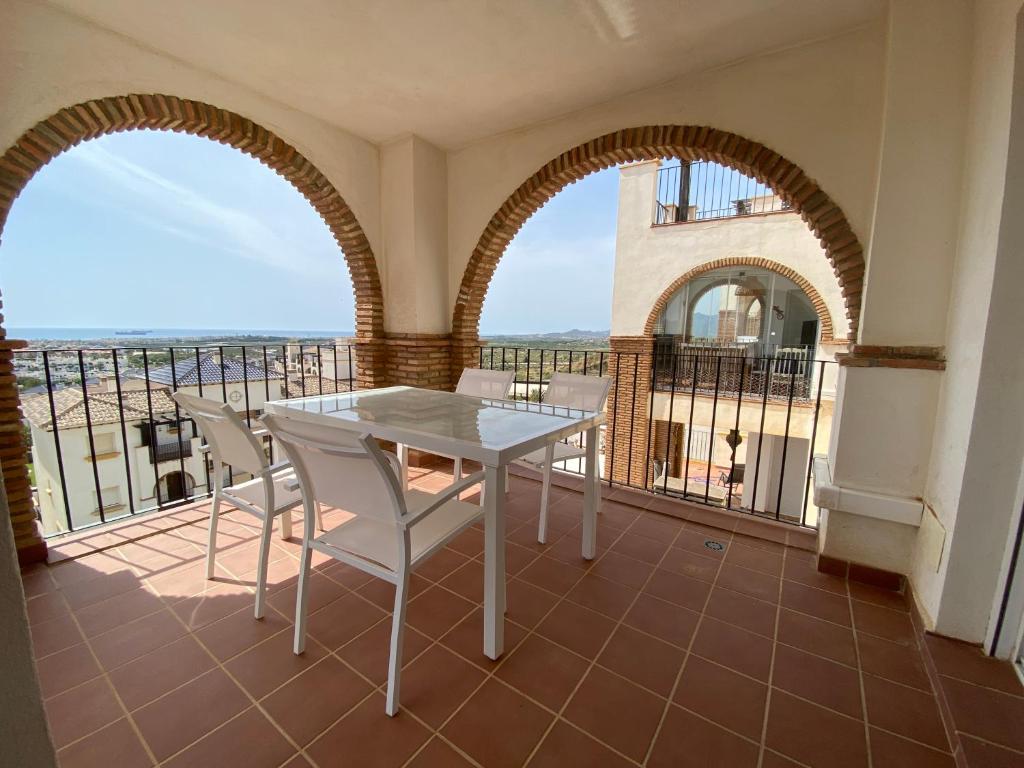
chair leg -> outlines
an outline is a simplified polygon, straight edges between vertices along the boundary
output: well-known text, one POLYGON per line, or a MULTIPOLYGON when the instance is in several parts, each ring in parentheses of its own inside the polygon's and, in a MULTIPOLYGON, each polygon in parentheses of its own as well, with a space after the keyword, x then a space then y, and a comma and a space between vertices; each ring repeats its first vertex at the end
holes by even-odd
POLYGON ((323 517, 322 507, 320 503, 316 501, 316 516, 317 528, 322 532, 326 530, 324 526, 323 517))
POLYGON ((280 535, 280 539, 285 540, 290 539, 292 535, 292 518, 291 511, 286 511, 280 515, 281 520, 280 535))
POLYGON ((311 574, 311 561, 312 549, 304 543, 300 564, 296 603, 295 631, 293 649, 296 655, 303 654, 305 647, 308 593, 311 574))
POLYGON ((216 544, 220 499, 219 495, 215 493, 213 499, 209 521, 208 542, 208 547, 206 561, 206 578, 211 580, 214 576, 215 570, 215 564, 216 544))
POLYGON ((388 677, 388 684, 386 698, 386 714, 391 717, 398 713, 399 705, 400 677, 407 597, 409 581, 409 573, 407 568, 396 585, 396 589, 390 646, 388 677))
POLYGON ((454 481, 456 482, 462 478, 462 458, 457 456, 454 460, 454 472, 453 470, 454 481))
POLYGON ((506 464, 503 469, 504 475, 504 480, 505 492, 506 496, 510 494, 509 471, 509 465, 506 464))
POLYGON ((266 591, 266 582, 272 531, 273 527, 273 516, 267 513, 264 518, 260 544, 260 552, 257 569, 256 584, 255 619, 262 619, 265 611, 266 591))

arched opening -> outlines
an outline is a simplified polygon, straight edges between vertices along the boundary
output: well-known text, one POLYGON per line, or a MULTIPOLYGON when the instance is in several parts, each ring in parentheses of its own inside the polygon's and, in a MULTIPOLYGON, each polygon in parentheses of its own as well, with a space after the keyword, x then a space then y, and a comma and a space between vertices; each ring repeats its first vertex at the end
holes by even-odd
POLYGON ((175 470, 163 475, 159 481, 159 488, 154 490, 154 495, 159 494, 159 497, 169 502, 190 498, 193 494, 197 484, 191 474, 175 470))
POLYGON ((544 165, 511 194, 488 222, 467 264, 453 310, 453 370, 477 363, 480 317, 489 282, 506 248, 527 219, 563 188, 596 171, 632 161, 660 159, 707 160, 737 170, 771 189, 788 209, 798 213, 819 241, 839 281, 847 314, 849 338, 856 338, 865 265, 862 246, 841 210, 822 189, 795 164, 761 144, 727 132, 703 126, 668 126, 631 128, 609 133, 568 150, 544 165))
MULTIPOLYGON (((355 371, 360 385, 373 386, 382 380, 380 347, 383 339, 383 300, 377 268, 370 245, 354 213, 328 178, 287 141, 243 116, 201 102, 159 94, 135 94, 94 100, 63 109, 25 132, 0 158, 0 234, 16 199, 45 164, 83 142, 127 131, 168 131, 202 137, 239 150, 275 172, 299 192, 327 226, 335 243, 340 247, 352 281, 354 300, 355 359, 345 358, 350 378, 355 371)), ((3 471, 17 544, 23 558, 32 559, 39 548, 27 455, 20 429, 8 429, 2 439, 3 471)), ((92 472, 100 519, 125 505, 134 512, 130 494, 115 494, 98 472, 92 472)), ((0 424, 13 427, 22 419, 18 391, 13 375, 3 377, 11 381, 0 382, 0 396, 5 404, 0 413, 0 424)), ((0 364, 10 373, 14 371, 14 352, 22 343, 0 340, 0 364)), ((159 403, 146 402, 147 420, 165 416, 177 421, 172 403, 162 410, 159 403)), ((91 404, 93 397, 117 397, 123 406, 125 392, 96 392, 82 375, 83 392, 90 387, 84 402, 91 404)), ((92 463, 109 455, 95 433, 87 443, 92 463)), ((112 436, 114 448, 127 458, 134 431, 112 436)), ((154 367, 169 362, 174 380, 181 379, 183 360, 153 360, 154 367)), ((168 481, 175 493, 196 487, 182 476, 168 481)), ((263 361, 242 361, 240 369, 246 379, 263 361)), ((264 364, 261 381, 279 380, 284 377, 264 364)), ((188 443, 174 447, 179 461, 188 456, 188 443)), ((153 489, 166 501, 162 480, 153 489)), ((175 276, 187 294, 188 278, 175 276)), ((7 335, 0 327, 0 339, 7 335)))

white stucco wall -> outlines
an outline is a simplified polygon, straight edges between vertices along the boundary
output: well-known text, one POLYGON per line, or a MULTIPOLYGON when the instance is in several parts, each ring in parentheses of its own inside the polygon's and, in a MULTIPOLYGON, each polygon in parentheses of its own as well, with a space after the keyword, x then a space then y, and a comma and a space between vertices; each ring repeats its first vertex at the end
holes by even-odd
POLYGON ((874 200, 880 136, 885 28, 876 24, 838 37, 750 59, 617 99, 526 130, 510 132, 451 151, 448 158, 449 218, 449 303, 451 312, 468 260, 490 218, 510 194, 534 172, 562 152, 602 134, 634 126, 665 124, 709 125, 761 142, 803 168, 840 206, 863 244, 867 242, 874 200))
POLYGON ((620 171, 618 211, 611 328, 611 336, 641 336, 656 299, 680 276, 695 267, 720 258, 765 258, 789 267, 807 279, 825 300, 831 315, 836 338, 846 338, 848 327, 840 287, 820 244, 796 213, 784 213, 656 226, 651 224, 659 160, 622 167, 620 171))

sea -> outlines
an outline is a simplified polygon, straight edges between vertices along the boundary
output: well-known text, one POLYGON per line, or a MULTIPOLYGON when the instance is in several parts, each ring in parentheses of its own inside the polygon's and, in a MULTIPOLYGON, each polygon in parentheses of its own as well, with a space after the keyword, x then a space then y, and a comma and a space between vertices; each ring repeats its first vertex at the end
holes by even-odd
POLYGON ((9 338, 29 340, 47 340, 58 341, 124 339, 165 339, 215 337, 233 337, 248 336, 294 338, 329 338, 354 336, 354 332, 349 330, 258 329, 184 329, 132 327, 112 328, 28 327, 7 327, 7 334, 9 338))

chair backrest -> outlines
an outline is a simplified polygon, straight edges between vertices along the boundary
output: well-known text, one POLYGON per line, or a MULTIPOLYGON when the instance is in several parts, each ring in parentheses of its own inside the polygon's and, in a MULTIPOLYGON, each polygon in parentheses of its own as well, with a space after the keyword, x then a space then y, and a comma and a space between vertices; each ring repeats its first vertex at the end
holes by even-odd
POLYGON ((455 391, 460 394, 492 399, 507 399, 515 375, 515 371, 508 371, 481 369, 465 368, 461 376, 455 391))
POLYGON ((568 373, 556 372, 552 376, 542 399, 543 403, 593 412, 604 411, 611 383, 610 378, 568 373))
POLYGON ((198 425, 209 446, 216 466, 223 464, 230 465, 233 469, 256 474, 270 465, 260 442, 247 427, 237 412, 227 404, 176 391, 172 397, 191 417, 198 425))
POLYGON ((320 502, 356 515, 366 515, 391 524, 400 523, 407 512, 397 473, 397 457, 382 450, 370 434, 358 435, 352 432, 268 414, 262 417, 262 422, 287 455, 297 475, 304 498, 312 502, 320 502))

